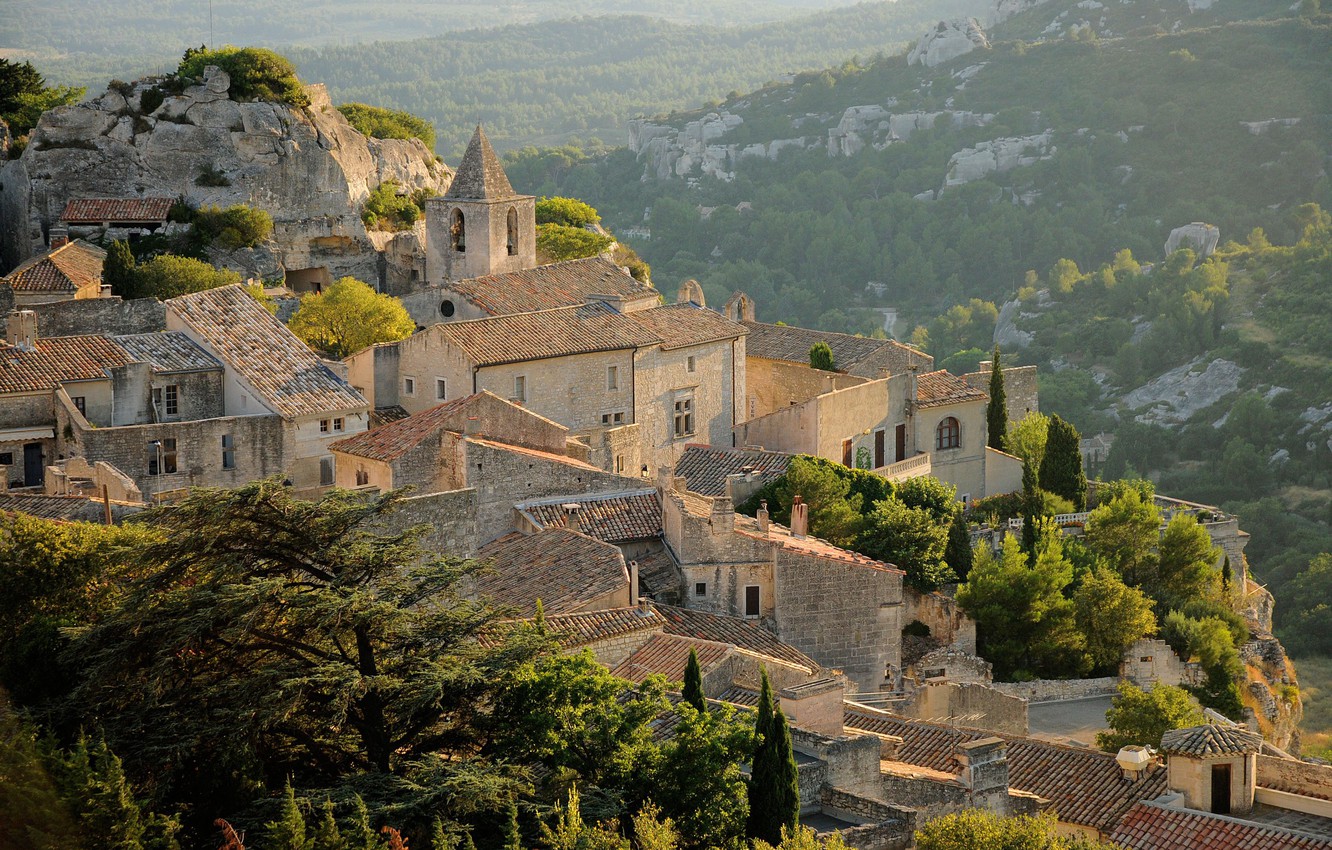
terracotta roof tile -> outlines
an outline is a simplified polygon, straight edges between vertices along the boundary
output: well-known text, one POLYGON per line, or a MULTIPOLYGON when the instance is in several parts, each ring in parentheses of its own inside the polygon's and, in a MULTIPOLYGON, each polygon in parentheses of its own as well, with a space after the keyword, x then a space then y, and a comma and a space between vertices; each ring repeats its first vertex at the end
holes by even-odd
POLYGON ((534 616, 536 599, 541 599, 545 610, 554 614, 575 612, 589 603, 628 585, 628 572, 623 555, 617 548, 586 535, 561 529, 549 529, 530 535, 512 533, 489 543, 478 552, 477 559, 491 562, 494 572, 477 578, 477 594, 494 598, 497 603, 514 607, 524 616, 534 616))
POLYGON ((387 462, 397 459, 446 426, 447 421, 464 408, 474 396, 469 396, 446 402, 413 415, 390 422, 332 443, 329 448, 334 451, 374 460, 387 462))
POLYGON ((700 668, 705 671, 725 658, 731 649, 724 644, 674 635, 662 634, 653 636, 648 642, 612 670, 613 674, 633 682, 641 682, 651 674, 660 674, 673 683, 682 680, 691 649, 697 652, 700 668))
POLYGON ((494 365, 597 352, 631 349, 656 344, 657 338, 640 325, 601 303, 434 325, 422 333, 437 334, 464 351, 478 365, 494 365))
POLYGON ((1 279, 16 292, 27 293, 47 292, 73 294, 86 288, 100 288, 106 251, 81 240, 76 240, 53 250, 44 255, 27 260, 1 279))
POLYGON ((35 495, 8 493, 0 494, 0 513, 11 514, 20 513, 44 519, 66 522, 83 521, 101 521, 103 514, 103 506, 101 502, 94 502, 81 496, 35 495))
POLYGON ((670 634, 727 644, 804 668, 813 673, 821 669, 819 664, 796 648, 782 642, 769 631, 739 618, 659 604, 658 609, 667 621, 665 632, 670 634))
POLYGON ((725 495, 725 477, 734 474, 740 474, 747 466, 765 481, 779 477, 785 473, 793 455, 787 453, 719 448, 703 445, 687 445, 675 468, 675 475, 686 479, 688 490, 707 496, 725 495))
POLYGON ((1160 752, 1167 753, 1200 756, 1251 754, 1261 750, 1263 740, 1261 735, 1239 728, 1210 724, 1167 731, 1162 738, 1160 752))
POLYGON ((174 202, 171 197, 148 197, 144 198, 76 198, 68 201, 61 215, 63 222, 79 224, 99 224, 103 222, 144 223, 157 223, 165 221, 174 202))
POLYGON ((398 405, 393 405, 389 406, 376 408, 370 412, 370 416, 369 423, 371 428, 376 428, 382 425, 386 424, 407 418, 410 414, 402 407, 398 405))
POLYGON ((516 194, 511 185, 497 156, 479 124, 459 164, 453 182, 444 197, 451 198, 477 200, 497 200, 512 197, 516 194))
MULTIPOLYGON (((666 622, 665 618, 652 607, 631 606, 619 608, 546 616, 546 625, 549 632, 556 637, 562 648, 575 648, 611 638, 639 632, 661 630, 666 622)), ((527 625, 535 621, 531 618, 503 622, 481 634, 481 642, 486 645, 497 644, 504 628, 522 624, 527 625)))
POLYGON ((579 504, 579 530, 604 542, 617 543, 654 537, 662 533, 661 508, 656 489, 643 489, 616 493, 582 495, 536 500, 515 506, 541 528, 558 528, 566 526, 567 514, 563 506, 567 504, 579 504))
POLYGON ((968 401, 987 400, 988 396, 985 392, 972 387, 959 377, 953 375, 944 369, 920 375, 917 380, 917 402, 919 407, 925 408, 968 401))
POLYGON ((562 261, 523 270, 466 279, 449 284, 448 288, 490 315, 496 316, 582 305, 591 295, 618 295, 632 298, 657 296, 656 290, 636 280, 610 261, 600 257, 562 261))
POLYGON ((690 303, 685 303, 629 312, 624 315, 641 325, 660 340, 663 349, 675 349, 735 338, 746 335, 748 331, 743 325, 733 322, 716 312, 690 303))
POLYGON ((164 332, 111 336, 111 340, 122 347, 134 360, 149 362, 155 371, 167 373, 218 370, 223 369, 223 364, 181 332, 164 332))
POLYGON ((367 408, 367 401, 349 385, 340 379, 304 344, 241 287, 234 284, 178 297, 166 301, 168 312, 175 315, 223 361, 233 369, 267 404, 284 417, 321 414, 367 408))
POLYGON ((467 437, 467 441, 472 443, 528 456, 533 458, 562 464, 572 467, 595 472, 602 472, 599 468, 573 458, 563 455, 559 455, 539 450, 476 437, 467 437))
POLYGON ((78 336, 39 338, 31 350, 0 343, 0 394, 25 393, 52 390, 63 382, 105 379, 109 368, 127 365, 135 360, 126 351, 105 336, 78 336))
POLYGON ((1130 808, 1113 834, 1112 840, 1127 850, 1313 850, 1317 848, 1332 848, 1332 840, 1270 826, 1188 809, 1175 809, 1151 802, 1142 802, 1130 808))
POLYGON ((834 364, 837 371, 874 379, 881 377, 881 369, 886 368, 893 372, 904 372, 912 362, 923 368, 930 368, 934 362, 932 357, 894 340, 883 340, 797 327, 756 322, 743 322, 750 332, 746 346, 747 356, 809 365, 809 349, 818 342, 825 342, 833 352, 834 364))

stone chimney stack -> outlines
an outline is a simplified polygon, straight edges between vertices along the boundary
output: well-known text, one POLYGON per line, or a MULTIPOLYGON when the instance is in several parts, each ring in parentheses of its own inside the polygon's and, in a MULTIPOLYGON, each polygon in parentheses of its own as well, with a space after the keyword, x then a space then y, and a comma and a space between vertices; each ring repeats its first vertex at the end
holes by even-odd
POLYGON ((766 500, 762 500, 756 516, 758 522, 759 530, 765 535, 769 532, 770 518, 770 514, 768 508, 768 504, 766 500))
POLYGON ((565 529, 573 531, 581 531, 580 515, 581 505, 574 503, 567 503, 561 506, 565 513, 565 529))
POLYGON ((688 488, 686 478, 682 476, 674 476, 672 480, 672 490, 675 492, 682 493, 687 492, 688 488))
POLYGON ((840 737, 844 734, 843 723, 843 702, 846 686, 840 681, 828 677, 801 685, 780 689, 779 694, 780 707, 786 714, 792 726, 830 737, 840 737))
POLYGON ((805 538, 808 533, 808 507, 803 501, 801 496, 795 495, 791 511, 790 530, 792 535, 799 538, 805 538))
POLYGON ((630 588, 630 605, 635 606, 639 605, 640 598, 639 591, 639 566, 637 560, 630 560, 628 564, 629 568, 630 588))
POLYGON ((36 312, 29 310, 16 310, 7 317, 7 342, 11 345, 26 351, 32 351, 38 338, 36 312))
POLYGON ((733 504, 729 496, 718 496, 713 498, 710 513, 710 523, 714 535, 734 531, 734 520, 735 516, 733 504))
POLYGON ((963 767, 962 780, 970 792, 971 804, 976 807, 985 808, 1002 817, 1008 815, 1009 770, 1006 758, 1007 742, 997 736, 959 744, 957 758, 963 767))
POLYGON ((53 251, 68 244, 69 241, 68 228, 61 225, 51 226, 49 233, 50 250, 53 251))

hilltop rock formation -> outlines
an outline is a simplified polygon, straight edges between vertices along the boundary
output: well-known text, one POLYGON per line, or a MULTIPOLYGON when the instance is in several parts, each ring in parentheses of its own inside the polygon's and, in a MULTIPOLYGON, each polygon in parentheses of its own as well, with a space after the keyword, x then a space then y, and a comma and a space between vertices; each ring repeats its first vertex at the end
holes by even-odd
POLYGON ((755 157, 775 160, 784 149, 812 147, 822 141, 816 138, 812 144, 805 136, 744 145, 711 143, 744 123, 741 116, 722 110, 689 122, 681 129, 640 119, 629 121, 630 148, 645 165, 643 179, 695 178, 707 176, 726 181, 734 180, 737 161, 745 157, 755 157))
POLYGON ((1048 130, 1043 133, 1031 136, 995 139, 957 152, 950 159, 944 187, 956 186, 980 179, 991 173, 1002 173, 1019 166, 1029 165, 1053 155, 1056 150, 1052 145, 1053 132, 1048 130))
POLYGON ((984 126, 994 119, 993 114, 984 114, 965 111, 929 112, 917 111, 894 113, 880 105, 850 106, 844 113, 837 127, 828 130, 828 156, 852 156, 870 145, 880 150, 893 142, 907 141, 915 131, 933 128, 942 119, 948 122, 953 129, 984 126))
POLYGON ((255 274, 324 267, 332 278, 349 274, 374 282, 384 273, 382 257, 360 219, 362 203, 381 182, 394 179, 405 190, 445 191, 453 176, 419 140, 377 140, 362 135, 333 107, 322 84, 309 86, 310 107, 301 109, 271 102, 239 102, 231 98, 227 73, 210 66, 204 82, 173 95, 165 86, 166 78, 147 78, 132 84, 118 84, 90 101, 49 111, 40 120, 22 157, 5 168, 0 209, 4 222, 0 240, 6 262, 15 262, 43 249, 45 233, 57 222, 68 199, 79 197, 183 197, 193 205, 245 204, 268 211, 276 226, 267 252, 226 259, 255 274))
POLYGON ((1220 234, 1219 230, 1216 226, 1200 222, 1195 222, 1172 230, 1165 245, 1165 252, 1167 256, 1181 248, 1190 248, 1197 254, 1199 259, 1205 258, 1214 252, 1219 244, 1220 234))
POLYGON ((983 28, 975 18, 941 21, 929 32, 924 35, 908 55, 908 65, 920 64, 930 68, 957 58, 979 48, 989 48, 989 43, 983 28))

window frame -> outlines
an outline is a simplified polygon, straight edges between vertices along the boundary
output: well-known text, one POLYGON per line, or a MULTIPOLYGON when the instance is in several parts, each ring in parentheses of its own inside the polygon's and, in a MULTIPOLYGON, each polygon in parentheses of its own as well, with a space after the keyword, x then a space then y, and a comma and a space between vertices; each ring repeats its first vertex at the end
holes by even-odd
POLYGON ((673 434, 676 439, 688 438, 696 435, 695 411, 694 406, 695 394, 691 391, 686 393, 677 393, 673 400, 673 434))
POLYGON ((335 458, 331 455, 319 457, 320 469, 320 482, 319 486, 332 486, 336 480, 336 473, 335 458))
POLYGON ((416 391, 415 377, 404 375, 402 382, 402 395, 409 397, 415 397, 416 391))
POLYGON ((165 416, 172 417, 178 417, 180 408, 179 401, 179 385, 171 384, 165 386, 163 395, 165 416))
POLYGON ((222 452, 222 470, 233 470, 236 468, 235 457, 235 440, 234 435, 230 434, 221 434, 222 452))
POLYGON ((437 401, 446 401, 448 396, 447 389, 447 379, 443 377, 435 376, 435 392, 437 401))
POLYGON ((936 451, 952 450, 961 448, 960 423, 956 417, 948 416, 941 420, 936 426, 936 451))
POLYGON ((762 592, 761 585, 744 585, 744 617, 747 619, 754 619, 761 616, 762 608, 762 592), (754 609, 752 614, 750 610, 750 601, 751 591, 753 591, 754 601, 754 609))
POLYGON ((526 403, 527 399, 527 393, 526 374, 514 376, 513 394, 512 399, 520 403, 526 403))

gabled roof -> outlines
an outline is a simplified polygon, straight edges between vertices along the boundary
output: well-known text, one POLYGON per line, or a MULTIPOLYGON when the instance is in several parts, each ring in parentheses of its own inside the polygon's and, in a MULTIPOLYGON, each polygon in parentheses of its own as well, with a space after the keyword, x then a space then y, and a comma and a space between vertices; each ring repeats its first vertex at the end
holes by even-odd
POLYGON ((666 620, 665 633, 674 635, 728 644, 768 657, 804 668, 812 673, 820 670, 820 664, 796 648, 782 642, 772 633, 761 627, 736 617, 658 604, 657 609, 666 620))
POLYGON ((447 288, 490 315, 495 316, 581 305, 592 295, 623 296, 633 298, 654 296, 658 293, 650 286, 639 282, 602 256, 564 261, 521 270, 466 279, 448 284, 447 288))
POLYGON ((378 461, 390 462, 401 457, 431 435, 446 427, 446 423, 466 406, 473 396, 469 396, 448 401, 426 410, 353 435, 330 444, 329 448, 334 451, 378 461))
POLYGON ((476 591, 479 595, 491 597, 496 603, 516 608, 522 616, 535 615, 535 602, 540 599, 545 610, 554 614, 575 612, 598 598, 628 586, 629 577, 624 558, 619 549, 583 534, 562 529, 549 529, 530 535, 513 532, 480 548, 476 559, 490 562, 494 572, 477 577, 476 591))
POLYGON ((1112 840, 1127 850, 1313 850, 1317 848, 1332 848, 1332 840, 1263 824, 1186 809, 1171 808, 1154 802, 1141 802, 1131 808, 1113 833, 1112 840))
POLYGON ((1261 751, 1263 741, 1262 736, 1241 728, 1210 724, 1167 731, 1162 737, 1160 749, 1163 753, 1202 757, 1252 754, 1261 751))
MULTIPOLYGON (((660 631, 667 621, 652 606, 644 605, 566 614, 549 615, 545 619, 547 631, 554 636, 562 648, 574 648, 609 639, 645 631, 660 631)), ((532 617, 520 620, 505 621, 485 630, 479 637, 483 645, 495 645, 501 642, 506 629, 521 625, 531 625, 534 621, 532 617)))
POLYGON ((101 522, 103 515, 103 505, 100 501, 95 502, 81 496, 65 495, 35 495, 12 493, 0 493, 0 513, 7 514, 20 513, 44 519, 63 522, 88 521, 101 522))
POLYGON ((499 160, 480 125, 478 125, 458 166, 452 183, 444 197, 469 200, 499 200, 512 197, 516 195, 499 160))
POLYGON ((168 373, 221 370, 224 365, 183 333, 176 331, 163 332, 111 336, 111 340, 123 348, 134 360, 148 362, 156 372, 168 373))
POLYGON ((68 201, 60 217, 62 221, 74 224, 99 224, 103 222, 154 223, 164 222, 174 202, 171 197, 149 197, 145 198, 76 198, 68 201))
POLYGON ((424 332, 437 334, 464 351, 477 366, 495 365, 588 353, 632 349, 657 343, 657 337, 640 325, 602 303, 433 325, 424 332))
POLYGON ((705 671, 725 658, 731 649, 725 644, 674 635, 660 634, 652 637, 641 647, 612 670, 612 674, 636 683, 641 682, 650 675, 661 674, 669 681, 677 682, 682 680, 691 650, 697 653, 701 670, 705 671))
POLYGON ((85 288, 96 287, 100 288, 106 251, 81 240, 75 240, 55 249, 44 255, 27 260, 1 279, 16 292, 23 293, 47 292, 73 294, 85 288))
POLYGON ((881 369, 886 368, 894 372, 905 372, 911 362, 925 369, 933 365, 933 357, 894 340, 884 340, 790 326, 755 322, 743 322, 750 332, 746 348, 748 356, 809 365, 809 349, 818 342, 825 342, 833 352, 834 366, 837 371, 873 379, 881 377, 881 369))
POLYGON ((765 480, 770 480, 784 475, 793 455, 789 453, 721 448, 692 444, 687 445, 675 468, 675 475, 686 479, 688 489, 692 492, 708 496, 724 495, 726 476, 741 473, 747 468, 765 480))
POLYGON ((918 375, 916 400, 919 407, 926 408, 962 402, 988 400, 988 395, 983 391, 972 387, 961 378, 953 375, 945 370, 940 370, 918 375))
POLYGON ((564 528, 567 521, 566 503, 579 505, 578 524, 579 530, 602 541, 616 543, 655 537, 662 533, 661 505, 655 487, 614 493, 565 496, 529 501, 515 506, 535 524, 543 528, 564 528))
POLYGON ((135 360, 122 348, 104 336, 86 335, 36 339, 32 351, 0 342, 0 394, 38 392, 52 389, 65 382, 105 379, 109 369, 131 363, 135 360))
POLYGON ((211 351, 254 389, 266 403, 285 418, 367 408, 367 401, 348 384, 340 379, 303 343, 240 286, 231 285, 173 298, 166 302, 168 312, 179 318, 211 351))
POLYGON ((660 340, 662 348, 667 350, 697 345, 745 336, 748 332, 745 326, 727 319, 719 313, 691 303, 678 303, 645 310, 631 311, 624 315, 640 324, 660 340))

